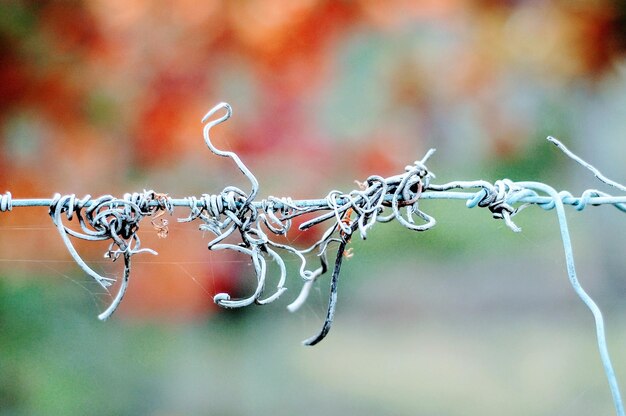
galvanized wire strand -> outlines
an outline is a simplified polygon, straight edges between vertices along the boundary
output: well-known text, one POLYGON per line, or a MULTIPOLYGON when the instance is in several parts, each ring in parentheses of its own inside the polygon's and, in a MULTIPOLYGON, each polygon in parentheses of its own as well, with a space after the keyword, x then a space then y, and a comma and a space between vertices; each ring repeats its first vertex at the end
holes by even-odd
POLYGON ((552 198, 559 222, 559 226, 565 255, 567 272, 570 282, 575 292, 589 309, 594 317, 596 328, 596 335, 598 347, 605 374, 609 384, 612 395, 617 416, 624 416, 624 408, 618 384, 611 361, 606 340, 604 321, 601 310, 594 301, 583 288, 578 279, 575 267, 573 250, 564 208, 560 195, 555 189, 546 184, 535 182, 518 182, 519 186, 544 192, 552 198))
MULTIPOLYGON (((475 181, 456 181, 445 184, 431 184, 420 196, 420 200, 428 199, 445 200, 462 200, 469 201, 477 197, 480 191, 470 192, 465 191, 471 189, 482 188, 482 183, 488 183, 482 180, 475 181), (450 187, 449 184, 457 184, 461 182, 467 185, 450 187), (457 188, 461 191, 453 191, 457 188)), ((614 196, 604 192, 591 189, 585 191, 577 197, 566 191, 559 192, 563 204, 573 206, 577 209, 582 203, 583 209, 587 206, 611 205, 623 212, 626 212, 626 196, 614 196), (593 192, 599 193, 593 196, 593 192)), ((308 212, 331 209, 326 199, 302 199, 292 201, 293 206, 308 212)), ((11 208, 36 207, 49 207, 53 200, 52 198, 22 198, 18 199, 12 198, 11 203, 11 208)), ((185 197, 183 198, 170 198, 169 202, 173 208, 180 207, 191 209, 192 204, 195 208, 204 208, 204 203, 196 197, 185 197)), ((516 202, 538 205, 548 204, 552 201, 551 197, 533 194, 514 198, 516 202)), ((259 211, 263 210, 266 200, 252 201, 249 205, 259 211)), ((393 197, 385 194, 384 203, 391 203, 393 197)), ((284 205, 280 202, 276 202, 273 207, 280 210, 284 205)), ((153 207, 159 206, 158 202, 150 202, 148 206, 153 207)), ((88 200, 84 207, 89 207, 93 202, 88 200)), ((489 184, 490 189, 494 184, 489 184)))
MULTIPOLYGON (((52 199, 14 199, 9 191, 0 196, 0 212, 7 212, 16 207, 46 206, 59 233, 70 254, 81 269, 105 289, 111 286, 115 279, 98 274, 80 257, 71 240, 110 241, 105 256, 113 261, 122 256, 124 260, 124 271, 117 293, 108 308, 98 316, 103 320, 111 316, 119 305, 128 287, 132 256, 144 252, 156 254, 152 249, 142 248, 138 234, 140 220, 151 216, 151 224, 161 238, 168 235, 168 221, 163 215, 173 213, 175 207, 187 209, 186 215, 178 218, 178 222, 197 222, 199 230, 210 232, 214 236, 206 247, 213 252, 227 250, 249 257, 257 286, 249 296, 234 300, 229 293, 217 293, 212 300, 226 309, 273 302, 287 291, 287 270, 284 255, 296 257, 302 286, 299 293, 287 307, 293 313, 303 305, 316 281, 329 270, 327 258, 331 247, 334 254, 328 306, 324 322, 319 332, 304 341, 304 345, 313 345, 321 341, 330 331, 337 306, 337 289, 343 259, 351 255, 347 245, 356 233, 364 240, 375 224, 396 221, 409 230, 421 232, 429 230, 436 225, 436 219, 421 208, 420 201, 431 199, 463 200, 468 208, 487 208, 494 219, 502 220, 514 233, 523 231, 513 221, 514 216, 533 204, 545 210, 555 209, 559 220, 569 279, 572 287, 594 316, 599 351, 618 416, 625 416, 621 398, 606 344, 604 324, 599 308, 579 284, 574 265, 574 260, 564 206, 570 205, 580 212, 588 206, 610 205, 626 213, 626 196, 616 196, 594 189, 584 190, 578 198, 566 191, 557 192, 553 187, 537 182, 517 182, 503 178, 492 183, 484 180, 468 181, 454 181, 442 184, 433 183, 435 176, 425 164, 435 151, 430 149, 423 158, 408 166, 399 174, 388 177, 373 175, 358 184, 358 188, 348 192, 332 190, 322 199, 295 200, 270 196, 257 201, 260 183, 236 153, 218 149, 211 140, 211 130, 231 117, 232 109, 227 103, 220 103, 209 111, 202 120, 204 141, 211 152, 217 156, 230 158, 250 183, 250 192, 234 186, 227 186, 219 193, 177 198, 151 191, 127 194, 122 198, 105 195, 97 198, 55 194, 52 199), (301 231, 326 224, 320 238, 309 246, 302 248, 283 242, 292 226, 292 220, 304 215, 308 218, 298 226, 301 231), (276 264, 278 270, 275 288, 267 295, 268 261, 276 264), (76 218, 79 225, 72 227, 67 225, 76 218), (312 259, 316 260, 316 266, 309 264, 312 259)), ((569 157, 594 173, 599 180, 620 190, 626 190, 624 186, 605 177, 594 167, 577 156, 554 138, 549 139, 569 157)))
MULTIPOLYGON (((593 314, 595 322, 597 343, 604 370, 611 392, 615 409, 618 416, 624 416, 625 412, 618 384, 608 350, 602 313, 597 305, 581 286, 576 274, 573 251, 561 195, 553 188, 543 183, 531 182, 520 182, 519 186, 529 189, 534 189, 545 192, 552 197, 557 214, 565 254, 568 276, 573 289, 593 314)), ((622 191, 626 191, 626 187, 621 184, 606 177, 596 168, 569 150, 559 141, 551 136, 547 140, 554 144, 569 157, 589 170, 601 181, 622 191)), ((581 210, 585 207, 592 195, 601 195, 601 192, 594 190, 587 190, 576 209, 581 210)))

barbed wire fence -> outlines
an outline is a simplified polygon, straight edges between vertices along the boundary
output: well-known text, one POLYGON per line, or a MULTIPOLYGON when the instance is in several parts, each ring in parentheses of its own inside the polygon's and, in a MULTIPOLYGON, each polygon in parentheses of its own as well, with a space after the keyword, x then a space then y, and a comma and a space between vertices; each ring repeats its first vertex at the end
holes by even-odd
MULTIPOLYGON (((299 264, 298 273, 302 282, 300 293, 287 307, 292 312, 298 310, 306 301, 311 289, 320 277, 331 270, 329 298, 325 320, 319 332, 302 343, 312 346, 322 341, 331 329, 338 297, 338 284, 343 258, 353 255, 347 245, 355 233, 366 240, 368 232, 377 222, 384 223, 395 220, 409 230, 421 232, 429 230, 437 224, 435 218, 420 209, 420 200, 429 199, 463 200, 468 208, 487 208, 495 219, 502 220, 512 232, 522 232, 512 219, 524 209, 534 205, 546 210, 556 210, 565 257, 568 279, 574 291, 591 312, 595 321, 597 344, 617 415, 625 416, 622 399, 608 350, 602 312, 578 281, 570 235, 565 213, 565 205, 570 205, 580 212, 588 206, 610 205, 626 213, 626 196, 616 196, 594 189, 588 189, 578 197, 540 182, 501 180, 491 183, 483 180, 450 182, 442 184, 433 183, 435 176, 425 165, 435 150, 429 150, 423 158, 405 167, 404 172, 386 178, 374 175, 358 183, 358 188, 347 193, 333 189, 322 199, 298 200, 270 196, 257 200, 260 187, 257 179, 236 153, 215 148, 210 136, 211 129, 232 117, 232 110, 229 104, 219 103, 203 117, 205 143, 215 155, 231 159, 251 184, 248 192, 234 186, 227 186, 219 193, 177 198, 150 190, 125 194, 121 199, 108 194, 97 198, 55 194, 52 199, 14 199, 9 191, 0 196, 0 212, 10 212, 13 208, 45 206, 63 242, 77 265, 107 291, 117 280, 98 273, 85 262, 74 246, 73 239, 110 242, 104 256, 114 261, 123 257, 124 267, 118 290, 109 306, 97 318, 107 321, 119 306, 128 287, 133 256, 142 253, 157 254, 154 250, 142 247, 138 232, 141 219, 148 218, 159 237, 167 237, 169 224, 166 215, 173 215, 174 209, 183 208, 189 211, 187 216, 178 218, 178 222, 199 222, 199 230, 211 232, 214 237, 207 245, 211 251, 231 250, 250 257, 256 277, 256 290, 246 298, 234 299, 227 293, 218 293, 212 298, 216 304, 225 308, 239 308, 254 304, 262 305, 275 301, 286 291, 287 269, 283 256, 294 256, 299 264), (303 231, 323 224, 327 227, 318 241, 305 248, 297 248, 279 239, 290 231, 294 218, 310 216, 298 228, 303 231), (265 295, 269 260, 278 266, 278 283, 271 294, 265 295), (331 267, 328 260, 329 252, 335 260, 331 267), (312 258, 317 263, 311 267, 312 258)), ((590 171, 602 182, 625 193, 625 186, 608 178, 553 137, 548 137, 564 154, 590 171)))

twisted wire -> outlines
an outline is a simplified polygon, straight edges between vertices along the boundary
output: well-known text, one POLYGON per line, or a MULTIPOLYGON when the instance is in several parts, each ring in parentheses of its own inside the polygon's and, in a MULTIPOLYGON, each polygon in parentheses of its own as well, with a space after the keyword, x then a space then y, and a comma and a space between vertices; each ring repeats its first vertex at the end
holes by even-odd
MULTIPOLYGON (((396 221, 409 230, 420 232, 429 230, 437 224, 435 218, 421 209, 420 202, 425 199, 463 199, 468 208, 487 208, 494 219, 501 220, 514 232, 522 232, 512 219, 524 209, 534 204, 545 210, 555 210, 559 221, 570 285, 594 315, 598 347, 617 414, 624 416, 624 408, 606 344, 604 322, 599 308, 581 286, 576 273, 564 205, 570 205, 580 212, 588 206, 610 205, 626 213, 626 196, 614 196, 596 189, 587 189, 578 197, 537 182, 515 182, 505 178, 495 181, 454 181, 442 184, 431 183, 436 176, 425 166, 435 149, 429 150, 423 158, 406 167, 402 173, 388 177, 373 175, 358 183, 358 188, 347 192, 332 190, 323 199, 297 200, 270 196, 257 202, 260 183, 236 153, 216 148, 210 138, 211 129, 231 118, 232 109, 227 103, 220 103, 209 111, 202 120, 204 141, 214 155, 231 159, 250 184, 249 192, 234 186, 228 186, 218 193, 177 199, 152 191, 125 194, 121 199, 106 195, 97 198, 55 194, 52 199, 13 200, 9 191, 0 196, 0 213, 19 206, 48 206, 50 216, 69 252, 81 269, 105 289, 111 286, 115 279, 97 274, 81 257, 73 246, 72 238, 94 241, 111 241, 105 256, 113 261, 122 256, 124 260, 124 273, 117 293, 109 307, 98 318, 107 319, 118 307, 127 289, 131 268, 131 256, 144 252, 156 254, 153 250, 142 247, 137 233, 141 219, 149 217, 159 237, 167 237, 168 223, 163 214, 172 214, 175 206, 187 207, 188 216, 178 218, 177 222, 199 222, 199 229, 214 235, 206 247, 213 252, 226 250, 249 257, 257 284, 252 294, 236 300, 227 293, 217 293, 212 300, 221 307, 234 308, 273 302, 286 292, 287 269, 283 256, 287 254, 295 257, 299 263, 298 272, 302 282, 300 292, 287 307, 293 313, 303 305, 316 281, 329 270, 328 253, 332 251, 334 256, 326 317, 319 332, 303 342, 307 345, 315 345, 329 333, 335 314, 338 296, 337 291, 343 259, 352 255, 347 246, 356 233, 364 240, 375 224, 396 221), (325 229, 318 240, 307 247, 299 248, 280 240, 286 238, 295 218, 305 215, 307 219, 298 226, 303 231, 325 224, 325 229), (278 269, 275 288, 267 295, 268 262, 274 263, 278 269), (71 228, 66 224, 77 218, 78 227, 71 228), (316 259, 316 265, 310 266, 311 257, 316 259)), ((577 156, 553 137, 547 138, 569 157, 589 170, 602 182, 623 191, 626 187, 604 176, 594 167, 577 156)))
POLYGON ((102 320, 108 319, 118 307, 126 292, 130 276, 131 266, 131 257, 136 254, 145 252, 156 255, 154 250, 147 248, 141 248, 141 242, 137 232, 139 228, 139 223, 143 217, 152 215, 159 210, 173 210, 166 196, 157 194, 153 191, 145 191, 141 193, 125 194, 123 199, 118 199, 110 195, 105 195, 93 200, 89 194, 80 199, 73 194, 63 196, 59 194, 55 194, 49 207, 49 214, 70 254, 81 269, 90 276, 99 284, 106 289, 112 285, 115 279, 103 276, 92 269, 82 258, 75 248, 70 237, 90 241, 112 241, 103 256, 114 261, 123 255, 124 261, 124 270, 118 291, 108 308, 97 317, 102 320), (68 222, 76 216, 81 230, 75 230, 64 223, 63 214, 68 222), (157 200, 157 205, 150 204, 157 200))

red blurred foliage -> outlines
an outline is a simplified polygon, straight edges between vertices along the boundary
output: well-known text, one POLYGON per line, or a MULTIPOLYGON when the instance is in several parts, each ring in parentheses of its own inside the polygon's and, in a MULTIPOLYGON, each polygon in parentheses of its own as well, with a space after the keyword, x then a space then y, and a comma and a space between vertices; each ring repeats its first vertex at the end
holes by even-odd
POLYGON ((148 87, 145 95, 140 101, 143 105, 132 133, 135 158, 134 162, 140 166, 148 166, 175 159, 181 148, 185 148, 184 142, 178 133, 184 129, 185 116, 191 109, 197 88, 201 88, 202 78, 189 76, 180 76, 170 73, 159 73, 148 87))
POLYGON ((267 81, 281 89, 281 94, 290 95, 301 92, 303 88, 312 87, 312 82, 317 77, 325 59, 323 52, 329 41, 343 31, 355 17, 355 7, 348 2, 305 0, 297 2, 287 2, 279 0, 254 0, 243 2, 229 2, 227 12, 229 20, 232 46, 250 58, 255 64, 260 75, 267 81))
POLYGON ((38 20, 39 29, 49 34, 56 47, 56 52, 60 54, 73 53, 77 52, 85 54, 88 60, 89 55, 94 55, 102 52, 105 46, 104 34, 99 29, 99 25, 95 17, 90 12, 83 2, 79 1, 66 1, 62 2, 45 2, 39 11, 38 20))
POLYGON ((31 82, 29 75, 24 69, 24 64, 18 55, 13 41, 0 35, 0 51, 4 51, 0 55, 0 121, 4 118, 8 110, 15 106, 18 103, 22 101, 24 92, 31 82))
POLYGON ((626 53, 626 4, 620 0, 602 1, 570 5, 567 10, 578 30, 573 40, 577 46, 584 72, 597 78, 613 68, 616 58, 626 53))
POLYGON ((355 156, 356 161, 358 161, 358 172, 361 176, 361 181, 371 175, 378 175, 384 177, 390 176, 396 174, 402 170, 406 164, 411 163, 411 160, 405 160, 403 165, 399 160, 398 155, 407 155, 406 149, 403 149, 402 143, 389 137, 379 137, 370 141, 368 146, 357 150, 355 156))

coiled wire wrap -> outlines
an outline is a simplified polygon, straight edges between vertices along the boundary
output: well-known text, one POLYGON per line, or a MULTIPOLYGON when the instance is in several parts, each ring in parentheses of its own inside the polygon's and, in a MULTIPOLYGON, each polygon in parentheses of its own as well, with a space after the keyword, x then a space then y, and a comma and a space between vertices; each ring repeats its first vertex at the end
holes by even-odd
POLYGON ((123 199, 118 199, 110 195, 102 196, 92 201, 90 194, 79 200, 75 195, 65 195, 55 194, 49 208, 49 213, 61 237, 69 252, 79 267, 105 289, 112 285, 115 279, 103 276, 92 269, 77 252, 70 237, 91 241, 101 241, 112 240, 103 257, 116 261, 121 254, 124 259, 124 271, 119 290, 108 308, 99 315, 99 319, 104 320, 108 319, 118 307, 127 289, 131 267, 131 257, 136 254, 144 252, 156 255, 156 251, 146 248, 141 248, 141 243, 137 233, 139 229, 139 223, 143 217, 152 215, 159 210, 166 210, 173 211, 171 205, 164 196, 159 196, 153 191, 145 191, 141 193, 125 194, 123 199), (71 221, 76 215, 80 228, 80 232, 63 224, 63 213, 67 221, 71 221), (151 201, 157 201, 157 205, 151 205, 151 201))

